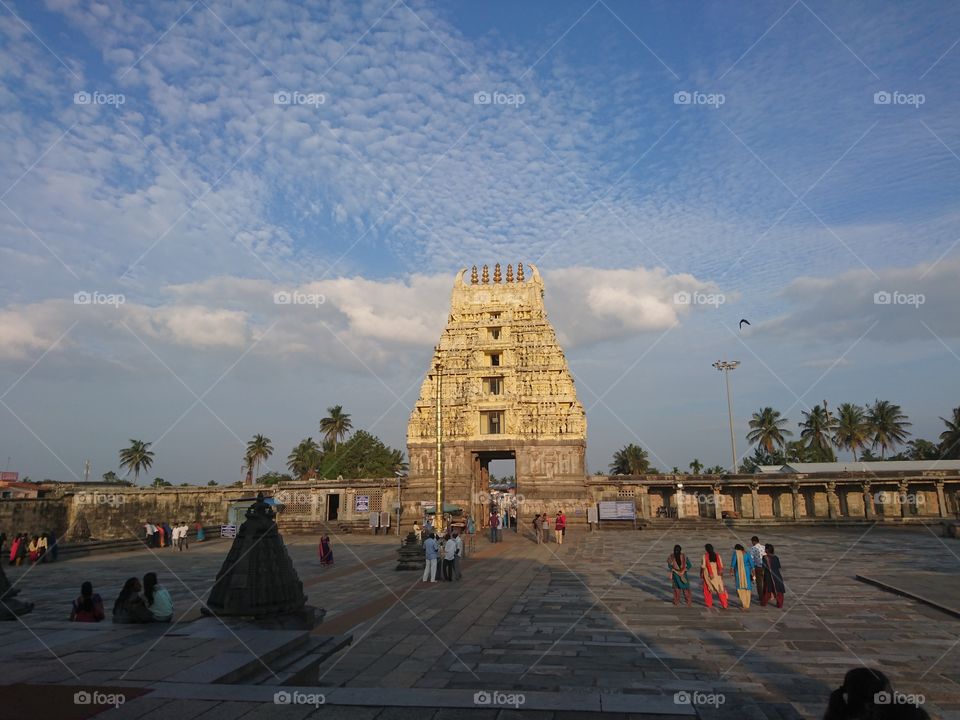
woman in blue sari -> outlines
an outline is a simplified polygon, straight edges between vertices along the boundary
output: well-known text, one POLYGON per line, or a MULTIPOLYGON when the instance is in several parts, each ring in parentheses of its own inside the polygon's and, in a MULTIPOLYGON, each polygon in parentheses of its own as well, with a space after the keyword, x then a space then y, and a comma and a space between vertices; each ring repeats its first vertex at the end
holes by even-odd
POLYGON ((673 604, 678 607, 682 591, 688 607, 692 606, 692 593, 688 576, 688 571, 691 567, 691 563, 682 550, 681 545, 675 545, 674 549, 672 554, 668 556, 668 567, 671 571, 671 575, 673 592, 673 604))

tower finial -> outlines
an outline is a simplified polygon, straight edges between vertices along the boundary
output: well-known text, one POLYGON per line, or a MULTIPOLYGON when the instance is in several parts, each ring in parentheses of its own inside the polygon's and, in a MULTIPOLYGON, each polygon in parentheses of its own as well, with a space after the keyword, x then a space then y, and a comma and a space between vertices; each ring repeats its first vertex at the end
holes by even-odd
POLYGON ((471 273, 471 284, 478 284, 479 280, 478 279, 478 274, 477 265, 473 265, 471 273))
POLYGON ((507 264, 506 283, 511 283, 514 281, 512 264, 507 264))
POLYGON ((501 283, 501 267, 500 263, 496 263, 495 266, 493 279, 494 283, 501 283))
POLYGON ((522 262, 518 263, 517 270, 517 282, 524 282, 524 267, 522 262))
POLYGON ((482 280, 483 284, 489 284, 489 274, 488 265, 484 264, 482 270, 482 280))

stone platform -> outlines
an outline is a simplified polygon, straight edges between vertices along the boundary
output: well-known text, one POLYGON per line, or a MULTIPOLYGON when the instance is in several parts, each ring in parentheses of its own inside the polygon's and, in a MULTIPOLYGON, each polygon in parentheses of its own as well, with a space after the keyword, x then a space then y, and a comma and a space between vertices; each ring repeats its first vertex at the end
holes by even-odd
POLYGON ((960 620, 917 601, 856 580, 856 575, 926 573, 933 588, 960 581, 960 545, 923 528, 764 528, 760 538, 777 546, 787 583, 786 608, 758 607, 708 611, 695 587, 694 608, 672 606, 664 558, 678 542, 695 557, 705 541, 714 543, 727 563, 733 542, 748 542, 749 529, 668 527, 638 532, 572 532, 565 544, 540 546, 508 532, 500 545, 478 536, 476 552, 464 560, 462 582, 421 584, 417 572, 395 572, 396 537, 334 536, 335 567, 320 567, 313 538, 285 537, 311 603, 328 607, 328 616, 307 639, 231 634, 213 618, 193 623, 195 597, 210 587, 226 546, 87 558, 51 566, 9 569, 9 577, 37 607, 33 614, 0 626, 0 718, 23 705, 4 701, 28 696, 34 704, 18 717, 89 717, 98 710, 104 718, 378 718, 532 719, 679 717, 797 720, 822 716, 827 696, 849 668, 867 663, 886 672, 900 692, 922 694, 932 717, 960 719, 960 620), (109 605, 125 577, 154 569, 171 592, 183 621, 164 637, 164 628, 72 624, 62 621, 83 580, 90 579, 109 605), (321 663, 310 682, 277 683, 286 667, 274 667, 286 644, 311 642, 350 634, 355 641, 321 663), (118 709, 74 705, 73 692, 127 692, 126 702, 118 709), (523 695, 519 708, 493 701, 523 695))

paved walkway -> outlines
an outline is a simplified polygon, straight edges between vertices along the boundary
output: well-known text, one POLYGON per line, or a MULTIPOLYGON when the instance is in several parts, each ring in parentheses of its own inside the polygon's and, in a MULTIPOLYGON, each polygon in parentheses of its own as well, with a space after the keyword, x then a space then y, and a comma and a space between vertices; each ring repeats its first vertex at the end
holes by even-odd
MULTIPOLYGON (((576 717, 578 705, 606 711, 602 717, 628 717, 640 711, 675 716, 691 708, 672 699, 691 699, 700 718, 813 718, 822 716, 827 696, 850 667, 866 664, 884 670, 902 693, 923 693, 927 710, 935 717, 960 718, 960 620, 907 597, 892 594, 854 579, 858 573, 932 572, 955 582, 960 576, 960 545, 923 529, 855 528, 778 528, 763 532, 762 540, 777 545, 788 588, 785 610, 755 605, 749 612, 707 610, 696 596, 694 609, 671 605, 665 558, 677 541, 696 558, 704 542, 713 542, 727 562, 734 542, 749 543, 726 529, 701 530, 680 525, 660 531, 614 531, 573 534, 564 545, 539 546, 510 534, 497 546, 479 538, 477 554, 464 562, 464 581, 421 585, 418 572, 395 572, 395 539, 354 536, 335 537, 336 567, 320 568, 311 539, 288 538, 292 555, 313 603, 329 610, 318 636, 352 631, 355 643, 320 666, 317 687, 299 689, 327 696, 324 707, 273 704, 270 685, 245 687, 181 684, 176 692, 163 682, 103 717, 258 717, 407 717, 508 718, 517 713, 506 701, 523 694, 523 718, 576 717)), ((156 569, 183 610, 208 588, 227 548, 197 547, 181 557, 176 551, 95 557, 8 573, 39 608, 24 621, 37 629, 32 663, 46 682, 77 685, 40 642, 52 631, 39 620, 62 618, 81 581, 90 577, 110 602, 124 577, 156 569)), ((0 679, 13 660, 0 644, 0 679)), ((2 628, 30 640, 26 628, 2 628)))

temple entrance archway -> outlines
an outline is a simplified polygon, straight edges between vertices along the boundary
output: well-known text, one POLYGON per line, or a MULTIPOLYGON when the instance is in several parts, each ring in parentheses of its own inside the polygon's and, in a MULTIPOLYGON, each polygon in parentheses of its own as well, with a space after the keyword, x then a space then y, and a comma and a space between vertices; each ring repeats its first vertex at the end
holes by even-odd
MULTIPOLYGON (((516 486, 519 487, 519 480, 517 476, 516 451, 509 449, 501 450, 478 450, 471 453, 472 463, 471 492, 470 511, 473 515, 478 526, 485 527, 493 504, 503 509, 504 502, 496 502, 498 493, 491 485, 491 462, 497 472, 495 476, 501 480, 507 470, 516 479, 516 486), (508 470, 512 467, 512 473, 508 470)), ((518 527, 520 522, 519 507, 517 506, 516 522, 518 527)))

